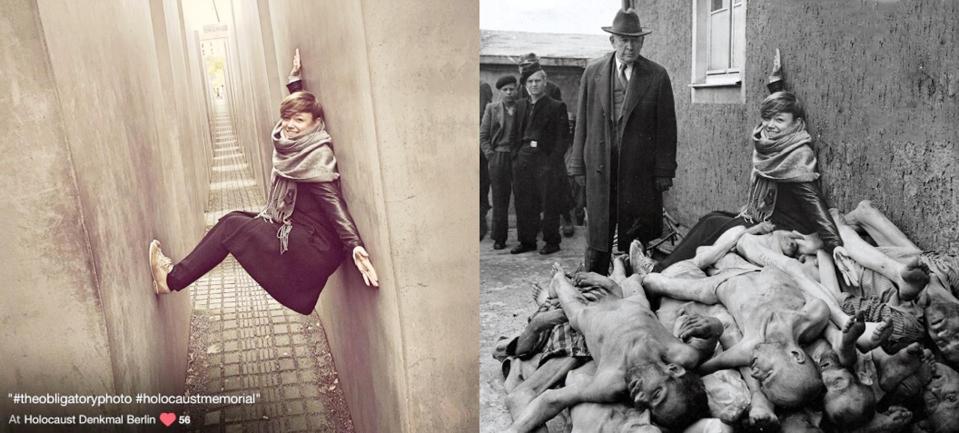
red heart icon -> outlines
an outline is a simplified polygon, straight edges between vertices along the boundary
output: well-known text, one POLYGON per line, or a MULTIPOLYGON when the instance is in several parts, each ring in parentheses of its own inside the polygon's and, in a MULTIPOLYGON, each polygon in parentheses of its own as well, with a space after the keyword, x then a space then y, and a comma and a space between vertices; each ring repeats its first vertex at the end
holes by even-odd
POLYGON ((168 427, 175 422, 177 418, 175 413, 169 412, 164 412, 159 415, 159 419, 164 425, 168 427))

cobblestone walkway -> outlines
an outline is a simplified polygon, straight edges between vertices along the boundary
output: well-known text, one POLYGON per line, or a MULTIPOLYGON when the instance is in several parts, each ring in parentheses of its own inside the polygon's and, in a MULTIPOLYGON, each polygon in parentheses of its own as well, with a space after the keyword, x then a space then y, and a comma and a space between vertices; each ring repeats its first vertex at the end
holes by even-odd
MULTIPOLYGON (((194 414, 189 431, 213 432, 353 432, 353 426, 338 381, 323 329, 317 315, 303 316, 278 304, 230 257, 188 289, 194 305, 194 316, 191 327, 190 360, 187 383, 188 393, 210 395, 231 394, 254 395, 257 403, 223 406, 206 406, 189 410, 194 414)), ((213 164, 211 172, 210 196, 206 215, 208 228, 224 214, 237 209, 256 211, 265 201, 262 191, 256 184, 249 164, 236 142, 229 115, 224 106, 219 103, 217 110, 213 164)))

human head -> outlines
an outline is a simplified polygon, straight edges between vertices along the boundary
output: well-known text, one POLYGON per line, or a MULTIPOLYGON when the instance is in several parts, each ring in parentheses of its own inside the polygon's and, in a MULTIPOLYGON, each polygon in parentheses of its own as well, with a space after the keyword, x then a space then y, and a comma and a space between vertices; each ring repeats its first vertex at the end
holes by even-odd
POLYGON ((805 111, 800 101, 791 92, 785 91, 776 92, 765 98, 760 107, 760 113, 762 121, 762 125, 768 138, 774 139, 804 127, 805 111))
POLYGON ((516 96, 517 86, 517 80, 515 76, 511 75, 506 75, 499 78, 496 83, 496 87, 504 101, 510 102, 514 100, 516 96))
POLYGON ((287 138, 297 138, 307 133, 312 131, 324 121, 324 115, 323 108, 312 93, 304 91, 299 91, 293 93, 285 98, 280 105, 280 115, 283 129, 286 134, 287 138))
POLYGON ((545 94, 546 89, 547 77, 546 72, 540 69, 528 76, 525 83, 526 89, 532 98, 537 98, 545 94))
POLYGON ((932 378, 924 390, 923 397, 926 412, 934 433, 959 433, 959 372, 942 363, 933 364, 932 378))
POLYGON ((863 425, 870 421, 875 413, 875 396, 873 390, 859 381, 857 377, 839 363, 838 355, 830 349, 822 357, 819 363, 822 378, 826 391, 823 401, 825 413, 832 423, 844 429, 852 429, 863 425))
POLYGON ((780 230, 776 230, 771 234, 776 241, 776 245, 784 255, 791 257, 797 257, 799 249, 797 241, 797 237, 792 231, 780 230))
POLYGON ((635 9, 630 8, 625 10, 620 9, 614 18, 612 26, 602 27, 603 30, 611 34, 610 41, 616 53, 616 57, 621 62, 629 64, 634 62, 639 56, 643 45, 645 35, 652 33, 648 29, 644 30, 641 25, 639 17, 635 9))
POLYGON ((760 106, 760 115, 762 119, 767 119, 778 113, 790 113, 796 118, 801 119, 805 119, 806 114, 803 105, 793 93, 788 91, 779 91, 767 96, 762 102, 760 106))
POLYGON ((794 344, 774 343, 760 343, 753 352, 753 358, 751 366, 751 375, 760 382, 761 388, 764 394, 773 404, 785 408, 792 408, 797 407, 820 395, 823 385, 819 370, 815 364, 809 360, 804 351, 798 346, 794 344))
POLYGON ((625 378, 630 397, 637 409, 649 408, 653 422, 673 430, 680 430, 695 421, 708 415, 709 411, 706 393, 702 379, 698 374, 688 371, 676 364, 640 363, 631 366, 626 372, 625 378))
POLYGON ((618 60, 623 63, 630 64, 634 62, 640 55, 644 42, 644 36, 629 36, 615 35, 610 35, 610 43, 615 51, 615 55, 618 60))
POLYGON ((938 348, 946 362, 948 364, 954 367, 959 367, 959 303, 935 300, 925 309, 925 316, 927 324, 927 333, 938 348))
POLYGON ((810 419, 808 414, 803 410, 795 410, 780 416, 781 429, 781 433, 822 433, 822 430, 810 419))

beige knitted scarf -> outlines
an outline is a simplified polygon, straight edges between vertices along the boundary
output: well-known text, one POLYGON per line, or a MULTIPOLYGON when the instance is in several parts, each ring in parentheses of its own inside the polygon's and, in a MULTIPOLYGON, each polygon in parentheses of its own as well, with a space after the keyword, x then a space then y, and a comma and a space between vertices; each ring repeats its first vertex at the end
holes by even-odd
POLYGON ((810 182, 819 178, 816 168, 817 160, 811 145, 812 140, 806 129, 805 122, 800 119, 795 125, 780 136, 771 140, 761 124, 753 130, 752 137, 754 144, 754 150, 752 159, 751 186, 748 201, 739 214, 749 222, 767 221, 772 215, 775 208, 778 192, 777 183, 810 182))
POLYGON ((315 129, 296 139, 288 139, 283 134, 282 122, 277 122, 272 132, 273 150, 270 194, 265 207, 258 216, 270 222, 277 222, 281 224, 277 234, 280 244, 280 255, 288 250, 290 232, 292 228, 291 217, 295 208, 297 193, 296 183, 301 182, 332 182, 339 178, 336 168, 336 161, 331 147, 332 141, 322 122, 315 129))

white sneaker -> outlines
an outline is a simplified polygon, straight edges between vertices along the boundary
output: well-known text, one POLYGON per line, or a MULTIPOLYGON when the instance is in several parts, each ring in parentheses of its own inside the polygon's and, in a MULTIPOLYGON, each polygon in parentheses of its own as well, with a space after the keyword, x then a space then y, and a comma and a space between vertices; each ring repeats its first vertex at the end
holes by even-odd
POLYGON ((172 260, 165 256, 161 251, 159 241, 153 239, 149 245, 149 255, 151 270, 153 278, 153 287, 157 295, 170 293, 171 291, 167 285, 166 278, 172 269, 173 265, 172 260))

